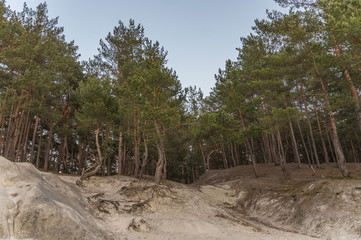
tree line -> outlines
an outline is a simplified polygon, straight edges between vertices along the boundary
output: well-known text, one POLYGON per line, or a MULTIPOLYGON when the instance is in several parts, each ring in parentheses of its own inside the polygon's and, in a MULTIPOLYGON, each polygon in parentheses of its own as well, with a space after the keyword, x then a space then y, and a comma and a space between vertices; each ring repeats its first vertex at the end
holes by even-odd
POLYGON ((287 163, 307 164, 317 171, 321 164, 335 162, 344 177, 351 176, 345 162, 359 162, 360 149, 361 113, 359 99, 361 59, 361 3, 355 0, 337 1, 319 0, 315 1, 275 0, 282 6, 288 7, 288 13, 268 11, 266 19, 256 20, 252 35, 242 38, 237 60, 227 60, 224 69, 219 69, 215 77, 216 82, 209 96, 205 97, 200 89, 193 87, 182 88, 175 71, 167 66, 167 52, 157 41, 153 41, 145 36, 144 28, 131 19, 127 25, 121 22, 100 42, 97 55, 87 61, 80 62, 75 43, 65 41, 64 29, 58 26, 58 19, 49 19, 46 4, 41 4, 34 10, 24 5, 23 11, 15 12, 8 8, 4 1, 0 1, 0 154, 13 161, 30 162, 42 170, 81 175, 85 178, 92 174, 108 175, 119 174, 129 174, 140 178, 145 174, 154 176, 157 183, 166 178, 186 183, 192 183, 203 173, 212 169, 220 169, 249 164, 253 166, 253 173, 258 177, 257 164, 278 164, 287 178, 287 163))

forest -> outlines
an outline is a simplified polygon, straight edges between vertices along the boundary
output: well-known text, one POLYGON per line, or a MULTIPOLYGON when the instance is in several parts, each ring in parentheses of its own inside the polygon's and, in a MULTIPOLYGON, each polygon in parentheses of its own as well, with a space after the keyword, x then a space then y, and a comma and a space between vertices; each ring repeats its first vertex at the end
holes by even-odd
POLYGON ((58 25, 58 19, 49 19, 46 2, 34 9, 28 8, 25 4, 22 12, 13 11, 1 0, 0 8, 0 155, 14 162, 31 162, 40 170, 86 176, 95 173, 102 176, 120 174, 136 176, 152 175, 156 183, 168 179, 184 183, 192 183, 208 170, 225 169, 243 165, 252 165, 254 176, 258 175, 257 164, 278 165, 287 179, 287 163, 297 163, 300 168, 310 167, 315 171, 324 164, 336 163, 344 178, 351 176, 346 163, 360 163, 361 135, 361 110, 359 97, 361 80, 361 2, 357 0, 274 0, 290 10, 286 13, 268 10, 266 19, 256 19, 252 34, 241 38, 237 59, 226 60, 224 67, 215 70, 215 84, 209 96, 205 96, 196 86, 182 87, 175 71, 167 66, 167 52, 159 42, 146 38, 144 27, 131 18, 128 23, 119 22, 110 33, 100 41, 97 55, 87 61, 80 62, 76 43, 66 41, 63 28, 58 25))

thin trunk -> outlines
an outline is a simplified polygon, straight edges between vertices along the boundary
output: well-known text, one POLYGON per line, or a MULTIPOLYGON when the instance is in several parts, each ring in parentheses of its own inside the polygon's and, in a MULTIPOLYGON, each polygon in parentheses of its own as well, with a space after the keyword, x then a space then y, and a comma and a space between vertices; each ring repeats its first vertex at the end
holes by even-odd
POLYGON ((209 171, 210 170, 207 165, 206 161, 206 157, 202 146, 201 140, 199 140, 199 144, 202 156, 203 162, 204 167, 205 171, 209 171))
POLYGON ((314 100, 313 96, 312 95, 312 101, 316 118, 317 126, 318 124, 318 129, 321 140, 322 147, 323 151, 323 153, 325 160, 326 163, 329 164, 329 158, 328 153, 325 142, 324 142, 322 130, 318 114, 317 107, 314 100))
POLYGON ((9 157, 8 156, 8 152, 10 145, 10 141, 11 141, 10 137, 13 131, 13 123, 12 119, 14 108, 14 103, 11 104, 10 112, 9 116, 7 129, 6 132, 5 143, 2 151, 5 158, 9 157))
POLYGON ((315 160, 316 160, 317 168, 320 168, 320 164, 319 160, 316 146, 313 133, 312 126, 310 119, 308 108, 308 105, 306 100, 305 95, 303 88, 303 82, 301 85, 302 96, 303 104, 304 104, 307 121, 308 122, 309 132, 313 149, 315 160))
POLYGON ((226 170, 228 167, 228 161, 226 157, 224 144, 222 142, 221 144, 222 152, 222 156, 224 167, 226 170))
POLYGON ((96 134, 95 136, 96 140, 96 145, 98 157, 95 157, 94 155, 95 160, 95 164, 92 166, 86 171, 84 171, 84 172, 81 176, 76 182, 77 185, 81 185, 83 180, 89 177, 94 175, 98 172, 101 167, 102 163, 102 155, 99 143, 100 124, 100 123, 98 120, 96 134), (94 170, 91 170, 92 169, 94 170))
POLYGON ((122 157, 123 161, 123 165, 122 163, 123 168, 122 172, 125 173, 126 173, 126 156, 127 148, 126 144, 124 144, 123 149, 123 159, 122 157))
POLYGON ((82 165, 83 161, 83 145, 82 140, 83 139, 79 138, 79 143, 78 147, 79 145, 78 156, 78 174, 82 174, 81 173, 83 166, 82 167, 83 163, 82 165))
POLYGON ((156 184, 160 184, 160 180, 161 180, 164 168, 165 161, 164 156, 165 156, 164 143, 164 137, 161 131, 161 128, 158 122, 156 121, 154 121, 155 128, 156 132, 158 138, 156 146, 157 146, 158 158, 158 160, 156 164, 155 178, 155 182, 156 184))
POLYGON ((236 161, 236 166, 239 166, 240 164, 240 159, 238 150, 239 150, 236 142, 234 142, 234 149, 236 161))
POLYGON ((305 142, 302 131, 298 117, 297 116, 296 120, 299 132, 300 132, 300 134, 303 146, 305 149, 307 160, 308 165, 311 166, 310 156, 309 155, 308 148, 305 142))
POLYGON ((144 139, 144 150, 145 148, 144 157, 142 163, 142 165, 139 177, 141 179, 145 171, 146 166, 148 165, 149 159, 148 146, 147 142, 148 140, 146 136, 144 139))
POLYGON ((32 140, 32 144, 30 152, 30 160, 33 164, 34 160, 34 153, 35 145, 36 137, 39 121, 39 116, 37 116, 35 122, 35 124, 33 132, 32 140))
POLYGON ((357 154, 355 149, 354 146, 352 139, 351 138, 350 143, 351 145, 353 158, 355 163, 357 162, 357 154))
POLYGON ((331 154, 332 158, 334 163, 337 161, 332 147, 333 143, 332 145, 329 134, 332 134, 328 132, 330 131, 329 130, 326 124, 326 129, 327 137, 328 141, 331 154))
POLYGON ((273 158, 275 163, 278 164, 280 163, 280 159, 278 154, 277 153, 277 144, 276 139, 274 134, 273 132, 271 136, 272 142, 272 152, 273 158))
POLYGON ((277 131, 278 148, 280 159, 280 166, 284 175, 285 178, 289 177, 288 176, 286 169, 286 158, 284 150, 280 133, 279 129, 278 124, 276 125, 277 131))
POLYGON ((4 146, 3 142, 5 141, 5 128, 4 130, 5 126, 5 118, 4 118, 1 124, 0 142, 0 154, 4 155, 4 146))
POLYGON ((301 168, 301 164, 299 152, 297 144, 295 137, 293 128, 291 120, 289 114, 288 115, 288 120, 290 129, 291 139, 293 149, 294 157, 298 165, 298 168, 301 168))
MULTIPOLYGON (((344 67, 344 75, 345 81, 349 84, 351 96, 352 96, 354 109, 356 113, 357 121, 360 132, 361 130, 361 108, 360 106, 358 94, 350 75, 348 69, 344 67)), ((335 51, 337 56, 340 57, 340 50, 336 42, 335 43, 335 51)))
POLYGON ((135 177, 137 177, 139 176, 140 160, 140 144, 139 121, 140 120, 135 117, 134 118, 134 154, 135 166, 134 173, 135 177))
POLYGON ((23 135, 26 124, 26 116, 25 119, 25 124, 23 119, 24 117, 22 113, 21 120, 21 121, 19 125, 20 131, 20 133, 15 137, 16 141, 14 141, 15 146, 14 144, 15 150, 14 149, 15 156, 14 161, 19 161, 19 156, 21 149, 21 144, 24 136, 23 135))
POLYGON ((266 132, 263 132, 262 135, 263 146, 264 152, 264 159, 265 163, 266 163, 270 164, 268 163, 272 162, 272 155, 271 151, 270 146, 268 135, 266 132))
POLYGON ((314 156, 313 150, 310 139, 309 134, 307 134, 307 140, 309 145, 311 160, 311 164, 314 165, 315 165, 314 156))
POLYGON ((122 174, 122 163, 123 151, 122 153, 123 145, 122 147, 123 135, 122 131, 120 128, 118 142, 119 142, 118 149, 118 173, 119 175, 122 174))
POLYGON ((336 125, 336 121, 334 117, 328 97, 328 94, 322 78, 317 66, 316 62, 315 57, 312 52, 311 52, 313 59, 313 63, 315 67, 316 73, 319 79, 321 86, 322 92, 323 92, 326 105, 327 109, 330 119, 331 136, 332 136, 334 147, 337 158, 337 164, 339 169, 344 177, 349 177, 349 174, 346 168, 346 162, 343 150, 339 139, 336 125))
POLYGON ((31 123, 29 119, 29 117, 28 115, 27 121, 27 125, 24 139, 23 144, 23 149, 21 157, 21 161, 24 162, 27 160, 28 152, 27 150, 28 146, 28 140, 29 134, 31 123))
POLYGON ((166 181, 167 177, 167 159, 165 149, 164 150, 164 154, 163 152, 164 156, 164 160, 163 171, 162 179, 165 179, 166 181))
POLYGON ((50 123, 50 127, 48 139, 47 144, 45 150, 44 161, 44 165, 43 169, 46 171, 48 170, 49 160, 49 154, 51 153, 49 153, 52 141, 52 137, 53 133, 54 125, 53 123, 50 123))
MULTIPOLYGON (((245 141, 246 146, 246 150, 247 150, 250 156, 250 160, 252 161, 253 171, 255 175, 255 177, 259 177, 258 176, 256 165, 256 160, 253 149, 252 148, 249 142, 248 138, 246 138, 245 141)), ((240 109, 238 109, 239 115, 241 122, 241 126, 243 131, 245 131, 246 130, 243 118, 242 113, 240 109)))
POLYGON ((109 153, 108 155, 108 162, 107 171, 107 175, 110 176, 111 172, 111 157, 109 153))
POLYGON ((63 172, 66 173, 68 172, 68 167, 67 165, 69 152, 68 145, 67 136, 65 136, 64 151, 65 155, 64 153, 63 164, 63 172))
POLYGON ((229 143, 228 147, 231 154, 232 161, 233 165, 233 167, 234 167, 238 166, 236 164, 236 160, 234 156, 234 152, 233 143, 231 143, 233 142, 229 143))
POLYGON ((43 128, 41 128, 39 140, 37 152, 36 164, 36 168, 39 169, 40 158, 41 148, 42 142, 43 132, 43 128))

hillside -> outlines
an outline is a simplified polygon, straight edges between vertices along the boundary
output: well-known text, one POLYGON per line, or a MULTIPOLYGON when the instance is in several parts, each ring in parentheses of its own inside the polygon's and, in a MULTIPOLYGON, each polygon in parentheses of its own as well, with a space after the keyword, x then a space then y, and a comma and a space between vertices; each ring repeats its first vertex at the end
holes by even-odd
POLYGON ((0 231, 0 238, 31 239, 222 239, 306 240, 321 237, 325 239, 357 239, 360 222, 360 211, 357 207, 361 200, 360 180, 325 179, 308 181, 300 180, 282 180, 281 178, 265 175, 257 179, 243 174, 248 172, 248 166, 236 169, 209 171, 197 184, 185 185, 169 181, 156 185, 150 179, 140 180, 125 176, 93 177, 84 181, 80 188, 75 185, 76 176, 58 175, 39 172, 29 163, 15 163, 0 158, 0 231))

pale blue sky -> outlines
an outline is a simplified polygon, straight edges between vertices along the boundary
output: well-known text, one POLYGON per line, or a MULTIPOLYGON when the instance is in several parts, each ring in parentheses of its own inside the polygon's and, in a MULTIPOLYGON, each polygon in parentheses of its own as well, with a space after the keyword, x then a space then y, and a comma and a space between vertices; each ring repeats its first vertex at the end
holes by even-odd
MULTIPOLYGON (((100 39, 104 39, 107 34, 115 27, 120 19, 127 25, 130 18, 144 26, 146 36, 152 40, 158 40, 163 47, 168 51, 168 66, 176 70, 183 87, 197 85, 207 95, 215 83, 214 75, 224 64, 227 59, 235 60, 237 56, 236 47, 240 47, 240 37, 244 37, 249 34, 256 18, 266 18, 266 10, 281 9, 273 0, 47 0, 49 14, 51 18, 59 16, 59 25, 65 27, 65 34, 68 41, 74 40, 79 49, 81 60, 86 60, 96 54, 100 39)), ((11 6, 11 10, 21 10, 24 0, 6 0, 6 4, 11 6)), ((26 0, 28 6, 34 8, 44 0, 26 0)))

